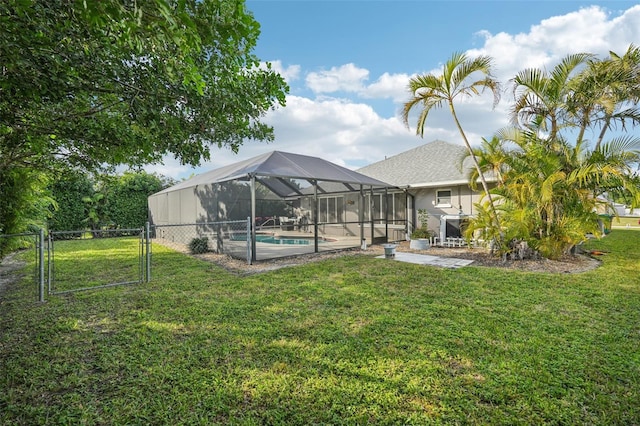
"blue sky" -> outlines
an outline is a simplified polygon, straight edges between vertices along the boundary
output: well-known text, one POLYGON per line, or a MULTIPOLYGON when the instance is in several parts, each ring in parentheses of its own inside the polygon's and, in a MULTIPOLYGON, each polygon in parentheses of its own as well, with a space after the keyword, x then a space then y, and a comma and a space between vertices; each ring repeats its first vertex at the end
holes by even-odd
MULTIPOLYGON (((406 87, 410 77, 420 73, 435 72, 455 52, 466 52, 470 55, 485 54, 494 56, 497 76, 504 83, 520 70, 529 67, 551 67, 568 53, 589 52, 604 56, 611 50, 622 54, 631 43, 640 44, 640 5, 633 1, 575 1, 569 0, 543 1, 496 0, 492 1, 368 0, 247 0, 246 5, 261 26, 261 35, 254 53, 260 60, 270 62, 285 77, 291 88, 286 107, 270 111, 264 120, 275 128, 276 139, 272 144, 247 142, 236 155, 225 149, 213 148, 211 161, 196 168, 181 166, 169 157, 163 164, 148 169, 176 178, 182 178, 274 150, 317 156, 353 169, 375 162, 436 139, 462 144, 447 111, 438 111, 429 118, 423 139, 415 135, 415 126, 408 130, 401 122, 399 111, 408 94, 406 87)), ((461 121, 471 140, 476 143, 506 124, 509 98, 506 92, 497 108, 492 110, 490 95, 460 104, 461 121)))

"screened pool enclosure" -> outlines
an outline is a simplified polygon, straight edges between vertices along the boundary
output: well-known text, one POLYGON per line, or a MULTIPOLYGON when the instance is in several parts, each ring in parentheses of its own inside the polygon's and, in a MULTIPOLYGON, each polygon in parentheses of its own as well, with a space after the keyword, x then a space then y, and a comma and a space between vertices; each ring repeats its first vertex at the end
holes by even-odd
POLYGON ((155 231, 154 235, 159 243, 190 245, 197 239, 208 243, 207 249, 251 261, 360 247, 364 244, 380 243, 405 239, 407 226, 407 194, 401 189, 319 158, 277 151, 273 151, 247 160, 201 174, 150 196, 149 200, 150 220, 155 231))

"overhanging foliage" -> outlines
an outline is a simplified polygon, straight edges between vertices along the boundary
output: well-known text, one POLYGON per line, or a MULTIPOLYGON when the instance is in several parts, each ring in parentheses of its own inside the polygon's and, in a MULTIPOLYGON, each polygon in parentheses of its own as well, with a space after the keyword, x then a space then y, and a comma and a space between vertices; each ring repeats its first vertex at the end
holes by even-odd
MULTIPOLYGON (((5 179, 14 178, 17 169, 55 171, 72 167, 94 170, 121 164, 138 165, 160 161, 165 155, 174 155, 181 163, 194 165, 210 157, 211 148, 227 146, 236 152, 246 140, 273 140, 273 129, 260 121, 265 112, 277 105, 284 105, 287 84, 270 66, 263 67, 252 52, 259 34, 259 25, 240 0, 139 0, 134 2, 115 0, 94 1, 70 0, 34 1, 8 0, 0 3, 0 174, 5 179)), ((0 210, 0 222, 9 233, 21 230, 7 226, 9 211, 0 210)), ((20 184, 6 180, 2 187, 20 184)), ((31 179, 28 185, 37 185, 38 179, 31 179)))

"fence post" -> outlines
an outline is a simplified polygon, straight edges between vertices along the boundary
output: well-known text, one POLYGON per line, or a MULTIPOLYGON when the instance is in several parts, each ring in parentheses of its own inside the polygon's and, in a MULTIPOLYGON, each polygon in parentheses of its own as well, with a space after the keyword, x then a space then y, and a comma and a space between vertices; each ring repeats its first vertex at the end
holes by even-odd
POLYGON ((251 232, 251 217, 247 217, 246 228, 246 236, 247 242, 246 240, 247 254, 247 262, 250 266, 252 263, 252 256, 251 243, 252 239, 251 232))
POLYGON ((45 302, 44 279, 44 230, 40 227, 38 236, 39 240, 38 246, 39 256, 39 268, 38 275, 39 297, 39 302, 45 302))
POLYGON ((151 248, 150 239, 150 223, 146 222, 145 232, 146 256, 146 282, 150 282, 151 278, 151 257, 150 246, 151 248))
POLYGON ((52 294, 52 286, 53 264, 52 256, 53 244, 52 233, 49 229, 47 240, 47 288, 48 294, 52 294))

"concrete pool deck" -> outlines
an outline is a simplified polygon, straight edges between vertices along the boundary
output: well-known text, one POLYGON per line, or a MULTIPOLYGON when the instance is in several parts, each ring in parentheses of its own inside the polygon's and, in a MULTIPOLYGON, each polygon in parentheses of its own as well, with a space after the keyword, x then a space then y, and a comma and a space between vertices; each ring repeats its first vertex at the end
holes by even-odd
MULTIPOLYGON (((416 264, 441 267, 446 268, 455 269, 467 266, 473 262, 473 260, 426 255, 413 253, 396 252, 394 257, 388 260, 392 260, 416 264)), ((375 257, 378 258, 384 258, 387 256, 383 255, 375 257)))

